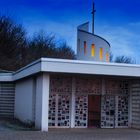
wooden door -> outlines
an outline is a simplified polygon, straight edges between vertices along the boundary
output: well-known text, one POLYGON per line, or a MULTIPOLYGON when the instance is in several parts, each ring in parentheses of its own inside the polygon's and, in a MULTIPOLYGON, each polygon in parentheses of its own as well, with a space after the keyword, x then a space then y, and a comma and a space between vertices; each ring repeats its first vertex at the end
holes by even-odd
POLYGON ((100 127, 100 121, 101 107, 101 96, 97 95, 89 95, 88 98, 88 127, 100 127))

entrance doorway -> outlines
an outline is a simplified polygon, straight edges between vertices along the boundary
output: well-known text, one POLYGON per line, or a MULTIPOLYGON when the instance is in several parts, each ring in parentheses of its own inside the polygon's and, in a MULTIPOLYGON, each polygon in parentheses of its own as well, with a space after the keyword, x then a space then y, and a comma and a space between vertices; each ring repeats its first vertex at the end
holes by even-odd
POLYGON ((88 95, 88 127, 98 127, 99 129, 100 125, 101 111, 101 96, 99 95, 88 95))

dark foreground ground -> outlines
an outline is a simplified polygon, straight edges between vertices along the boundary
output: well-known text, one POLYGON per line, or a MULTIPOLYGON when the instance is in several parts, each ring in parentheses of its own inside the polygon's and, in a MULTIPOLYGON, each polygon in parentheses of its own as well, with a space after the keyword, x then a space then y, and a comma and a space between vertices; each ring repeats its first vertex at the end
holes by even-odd
POLYGON ((0 131, 0 140, 103 140, 101 139, 106 140, 140 140, 140 130, 128 129, 50 129, 48 133, 44 132, 34 131, 14 131, 4 130, 0 131))
POLYGON ((49 132, 43 132, 37 131, 34 129, 27 127, 16 120, 16 121, 14 120, 0 119, 0 140, 140 140, 140 130, 132 129, 91 129, 49 129, 49 132))

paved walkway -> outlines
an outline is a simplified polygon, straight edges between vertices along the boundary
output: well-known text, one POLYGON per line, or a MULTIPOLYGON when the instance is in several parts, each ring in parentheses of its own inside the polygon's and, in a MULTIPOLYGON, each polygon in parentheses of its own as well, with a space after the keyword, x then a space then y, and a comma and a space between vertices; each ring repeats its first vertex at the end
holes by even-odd
POLYGON ((0 121, 0 133, 4 131, 4 132, 7 131, 12 131, 10 129, 5 126, 5 122, 4 121, 0 121))
POLYGON ((106 140, 140 140, 140 130, 128 129, 50 129, 48 133, 44 132, 34 131, 10 131, 12 132, 2 131, 0 133, 0 140, 103 140, 101 139, 106 140))

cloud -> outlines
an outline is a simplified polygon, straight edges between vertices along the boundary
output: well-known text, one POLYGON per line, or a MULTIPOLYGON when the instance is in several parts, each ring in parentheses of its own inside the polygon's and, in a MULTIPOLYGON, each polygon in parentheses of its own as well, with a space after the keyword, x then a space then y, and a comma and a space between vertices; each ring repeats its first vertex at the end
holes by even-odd
MULTIPOLYGON (((139 31, 139 26, 138 26, 140 23, 130 23, 125 26, 111 26, 105 25, 101 26, 101 25, 96 27, 97 35, 99 35, 106 39, 111 45, 111 50, 115 57, 116 56, 121 55, 130 56, 136 59, 137 63, 140 63, 140 58, 139 60, 140 52, 140 46, 139 31)), ((32 33, 37 32, 42 29, 49 33, 51 33, 55 34, 58 40, 66 40, 66 41, 72 48, 76 53, 76 34, 77 36, 76 30, 78 23, 79 25, 78 21, 73 22, 67 22, 69 21, 62 22, 58 21, 50 20, 44 18, 40 18, 40 20, 33 19, 29 18, 30 19, 27 18, 25 23, 26 27, 30 33, 30 34, 34 34, 32 33)))
POLYGON ((136 59, 137 63, 140 63, 140 58, 139 60, 140 52, 140 41, 138 32, 139 28, 138 28, 139 26, 136 27, 136 24, 138 25, 140 23, 132 23, 125 26, 109 26, 105 25, 105 26, 98 27, 98 33, 110 42, 111 46, 111 50, 114 55, 115 56, 122 55, 129 56, 135 59, 136 59))
MULTIPOLYGON (((76 51, 76 26, 72 25, 74 24, 70 24, 67 22, 63 23, 58 21, 53 21, 49 20, 42 18, 44 19, 37 20, 29 18, 30 19, 26 18, 26 23, 25 21, 24 25, 28 31, 29 35, 31 36, 35 33, 40 31, 41 30, 45 31, 47 33, 51 33, 55 35, 57 40, 62 41, 66 41, 71 48, 75 51, 76 51)), ((76 23, 75 25, 77 25, 76 23)))

